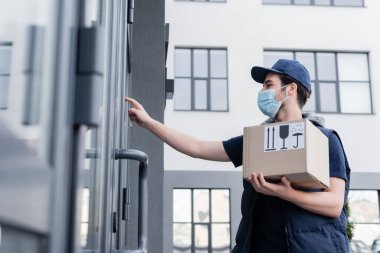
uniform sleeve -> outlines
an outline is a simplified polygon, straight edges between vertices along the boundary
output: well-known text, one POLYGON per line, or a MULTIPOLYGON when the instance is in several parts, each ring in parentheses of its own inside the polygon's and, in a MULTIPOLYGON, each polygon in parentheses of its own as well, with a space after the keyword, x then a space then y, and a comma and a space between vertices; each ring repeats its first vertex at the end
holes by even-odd
POLYGON ((235 137, 225 141, 223 141, 223 145, 225 150, 231 161, 234 165, 236 167, 238 167, 242 165, 243 149, 243 135, 240 136, 236 137, 235 137))
POLYGON ((346 168, 346 166, 344 154, 342 146, 336 134, 332 133, 329 137, 329 157, 330 173, 330 177, 334 177, 341 178, 347 181, 346 168))

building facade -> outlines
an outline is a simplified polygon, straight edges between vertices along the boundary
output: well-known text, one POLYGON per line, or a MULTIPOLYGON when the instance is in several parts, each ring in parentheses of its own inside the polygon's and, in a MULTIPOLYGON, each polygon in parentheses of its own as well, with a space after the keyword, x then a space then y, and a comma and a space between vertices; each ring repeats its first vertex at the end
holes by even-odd
MULTIPOLYGON (((249 74, 253 65, 270 67, 278 58, 298 59, 307 67, 311 76, 313 93, 304 109, 315 112, 325 118, 326 127, 335 129, 342 138, 352 171, 350 196, 351 220, 355 225, 354 240, 359 240, 370 247, 380 235, 379 195, 380 185, 380 170, 377 159, 380 150, 377 144, 380 134, 377 130, 380 124, 378 99, 380 79, 376 69, 380 61, 380 26, 376 20, 380 7, 380 2, 373 0, 355 0, 349 1, 327 0, 296 0, 218 1, 214 0, 194 1, 166 0, 166 22, 170 24, 170 39, 167 64, 169 77, 175 79, 174 100, 168 101, 165 111, 166 125, 202 139, 223 140, 242 134, 244 127, 258 125, 266 119, 257 106, 257 93, 262 86, 254 82, 249 74)), ((240 206, 235 204, 236 191, 241 193, 241 168, 234 168, 231 163, 220 163, 198 160, 181 154, 165 145, 164 229, 168 232, 164 238, 164 252, 228 252, 225 247, 234 245, 234 238, 240 217, 240 206), (214 188, 228 191, 230 218, 224 222, 229 225, 221 228, 213 225, 212 192, 214 188), (231 179, 221 186, 220 174, 231 179), (178 209, 190 212, 187 216, 177 216, 178 209), (197 208, 198 203, 212 203, 202 209, 197 208)))

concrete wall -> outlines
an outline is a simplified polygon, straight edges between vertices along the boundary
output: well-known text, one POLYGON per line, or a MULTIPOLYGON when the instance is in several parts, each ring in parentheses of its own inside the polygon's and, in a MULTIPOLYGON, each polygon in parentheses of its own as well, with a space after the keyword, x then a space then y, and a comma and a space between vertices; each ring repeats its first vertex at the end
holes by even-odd
MULTIPOLYGON (((135 18, 133 26, 133 44, 132 85, 130 95, 140 101, 151 116, 160 121, 163 121, 164 115, 165 91, 164 87, 165 79, 165 59, 164 30, 165 26, 164 19, 164 0, 145 0, 141 1, 135 1, 135 18)), ((148 203, 149 207, 148 212, 148 251, 154 253, 162 253, 162 219, 157 217, 162 217, 163 207, 162 199, 163 195, 163 143, 145 130, 136 125, 130 129, 130 148, 142 150, 149 156, 148 181, 148 203)), ((132 231, 137 235, 137 230, 132 231)))

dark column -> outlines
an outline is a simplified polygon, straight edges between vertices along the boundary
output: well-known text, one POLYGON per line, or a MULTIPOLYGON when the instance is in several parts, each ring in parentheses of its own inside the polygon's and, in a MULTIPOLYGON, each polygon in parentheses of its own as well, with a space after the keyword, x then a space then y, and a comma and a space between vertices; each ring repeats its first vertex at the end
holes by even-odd
MULTIPOLYGON (((132 31, 132 80, 130 90, 130 96, 138 100, 152 117, 159 121, 163 122, 164 118, 165 90, 165 21, 164 14, 165 0, 136 0, 134 8, 134 21, 132 31)), ((163 245, 163 238, 162 234, 163 228, 163 174, 164 170, 163 165, 163 142, 158 139, 145 129, 135 126, 131 128, 129 139, 130 147, 141 150, 148 154, 149 158, 148 179, 148 245, 148 251, 154 253, 162 253, 163 245)), ((131 175, 136 179, 135 175, 131 175)))

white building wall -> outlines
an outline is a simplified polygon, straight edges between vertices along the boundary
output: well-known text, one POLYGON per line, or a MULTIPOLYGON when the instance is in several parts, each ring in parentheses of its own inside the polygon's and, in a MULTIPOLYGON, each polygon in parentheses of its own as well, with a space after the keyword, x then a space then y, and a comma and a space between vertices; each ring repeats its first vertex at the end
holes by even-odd
MULTIPOLYGON (((224 140, 242 133, 243 127, 260 124, 265 118, 259 110, 256 104, 257 93, 262 86, 253 81, 250 75, 251 66, 263 64, 263 49, 298 50, 369 52, 369 62, 373 109, 374 115, 340 114, 319 114, 326 118, 326 126, 337 130, 342 138, 353 172, 380 172, 377 159, 380 153, 380 117, 375 113, 379 111, 379 104, 375 102, 380 98, 380 74, 376 71, 380 65, 380 24, 377 19, 380 12, 380 0, 365 0, 365 8, 279 5, 264 5, 258 0, 229 0, 225 3, 208 3, 166 0, 166 22, 170 24, 170 36, 167 63, 169 79, 174 77, 174 47, 227 47, 228 58, 229 112, 207 112, 175 111, 173 107, 174 101, 168 99, 165 114, 165 124, 170 127, 200 138, 214 140, 224 140)), ((232 163, 217 163, 198 160, 182 155, 166 145, 165 150, 165 170, 215 170, 234 169, 232 163)), ((361 97, 351 97, 354 104, 361 97)))

